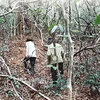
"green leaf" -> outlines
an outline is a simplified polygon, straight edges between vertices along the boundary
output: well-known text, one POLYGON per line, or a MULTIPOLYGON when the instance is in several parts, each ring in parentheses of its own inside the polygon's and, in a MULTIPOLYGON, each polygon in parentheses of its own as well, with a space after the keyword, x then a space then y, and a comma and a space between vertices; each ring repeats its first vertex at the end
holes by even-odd
POLYGON ((57 35, 58 37, 62 37, 67 38, 69 36, 67 35, 57 35))
POLYGON ((53 66, 52 68, 55 70, 57 70, 57 67, 53 66))
POLYGON ((34 81, 36 83, 38 83, 42 80, 39 78, 35 78, 34 81))
POLYGON ((75 0, 76 3, 80 1, 81 0, 75 0))
POLYGON ((96 25, 100 24, 100 14, 96 17, 95 21, 95 25, 96 25))
POLYGON ((59 29, 57 25, 56 25, 52 28, 51 33, 55 33, 58 32, 59 29))
POLYGON ((59 24, 60 25, 54 25, 52 28, 51 33, 62 32, 60 33, 64 32, 64 30, 63 26, 59 24))
POLYGON ((93 86, 91 87, 94 92, 96 89, 96 88, 97 87, 93 86))
POLYGON ((58 26, 60 31, 60 32, 64 32, 64 30, 63 26, 59 24, 58 26))
POLYGON ((51 30, 55 25, 56 24, 51 24, 48 28, 48 30, 51 30))
POLYGON ((52 65, 47 65, 47 67, 51 68, 52 67, 54 66, 52 65))
POLYGON ((56 69, 58 68, 52 65, 47 65, 47 67, 51 68, 51 66, 54 70, 58 70, 56 69))
POLYGON ((46 88, 44 89, 49 89, 51 87, 48 85, 44 87, 46 88))
POLYGON ((17 83, 16 86, 15 84, 16 88, 20 88, 20 87, 17 83))
POLYGON ((4 47, 0 47, 0 51, 8 51, 9 50, 7 46, 2 46, 4 47))
POLYGON ((70 30, 74 33, 79 33, 81 31, 77 30, 70 30))
POLYGON ((9 79, 13 79, 13 76, 8 76, 9 79))
POLYGON ((4 22, 3 21, 3 20, 0 16, 0 23, 4 22))

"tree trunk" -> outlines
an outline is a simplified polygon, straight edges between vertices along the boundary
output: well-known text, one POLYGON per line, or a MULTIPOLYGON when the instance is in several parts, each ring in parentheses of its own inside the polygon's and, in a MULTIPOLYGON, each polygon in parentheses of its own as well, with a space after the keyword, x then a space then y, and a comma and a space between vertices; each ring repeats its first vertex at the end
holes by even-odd
MULTIPOLYGON (((67 84, 67 87, 68 87, 68 100, 72 100, 72 69, 73 69, 74 42, 72 40, 71 36, 70 36, 70 23, 71 23, 71 7, 70 7, 70 0, 69 0, 69 8, 68 7, 69 15, 66 15, 66 12, 65 12, 65 7, 64 7, 64 4, 62 3, 62 11, 63 11, 64 21, 65 22, 65 32, 67 32, 67 35, 68 35, 68 41, 69 41, 69 66, 68 66, 68 84, 67 84), (67 24, 67 28, 66 28, 66 24, 67 24)), ((66 39, 67 42, 67 39, 66 39)), ((66 34, 66 33, 65 33, 66 34)))
POLYGON ((22 34, 23 25, 22 20, 23 22, 22 18, 22 14, 21 13, 22 9, 20 7, 18 11, 20 12, 18 12, 17 25, 17 34, 22 34))

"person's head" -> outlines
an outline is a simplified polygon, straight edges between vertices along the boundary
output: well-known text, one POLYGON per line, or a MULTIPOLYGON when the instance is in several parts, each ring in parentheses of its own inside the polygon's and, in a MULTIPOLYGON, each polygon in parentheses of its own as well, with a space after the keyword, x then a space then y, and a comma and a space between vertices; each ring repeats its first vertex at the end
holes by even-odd
POLYGON ((26 41, 26 42, 33 41, 31 38, 27 38, 26 41))
POLYGON ((51 37, 49 37, 48 40, 48 44, 51 44, 53 42, 51 37))

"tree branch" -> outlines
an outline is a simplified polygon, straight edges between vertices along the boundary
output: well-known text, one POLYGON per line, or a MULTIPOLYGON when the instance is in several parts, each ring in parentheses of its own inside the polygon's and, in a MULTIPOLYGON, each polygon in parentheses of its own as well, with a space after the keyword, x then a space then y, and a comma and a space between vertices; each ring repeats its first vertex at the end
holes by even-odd
POLYGON ((8 14, 13 12, 13 10, 17 9, 19 7, 16 8, 17 4, 20 3, 25 3, 25 4, 37 2, 38 0, 31 2, 21 2, 19 1, 15 3, 12 9, 8 12, 1 14, 0 17, 7 15, 8 15, 8 14))
POLYGON ((97 45, 89 46, 83 48, 74 54, 74 57, 81 52, 85 50, 93 49, 94 48, 98 46, 100 46, 100 44, 97 45))
POLYGON ((43 38, 43 34, 41 29, 39 28, 37 23, 35 22, 37 21, 34 21, 35 25, 35 27, 39 30, 41 38, 41 45, 43 46, 44 45, 43 38))
POLYGON ((16 5, 20 2, 17 2, 9 12, 4 13, 0 15, 0 17, 7 15, 13 11, 15 8, 16 10, 16 5))
MULTIPOLYGON (((8 78, 13 81, 14 80, 18 81, 23 84, 25 85, 37 93, 43 97, 47 100, 51 100, 51 99, 40 92, 33 87, 28 84, 25 82, 17 78, 13 77, 11 73, 9 68, 2 57, 0 55, 0 59, 1 65, 0 67, 4 67, 4 65, 7 69, 9 75, 1 75, 0 73, 0 77, 4 77, 8 78), (9 77, 10 75, 10 79, 9 77)), ((15 88, 13 82, 11 82, 11 83, 13 87, 15 92, 20 99, 21 100, 23 100, 18 93, 15 88)))
MULTIPOLYGON (((2 68, 4 65, 7 69, 9 75, 12 76, 12 75, 9 68, 6 64, 3 58, 0 56, 0 62, 2 62, 3 66, 1 64, 2 68)), ((11 83, 16 94, 20 99, 21 100, 23 100, 19 94, 18 93, 15 87, 14 86, 13 82, 11 82, 11 83)))
POLYGON ((1 75, 0 73, 0 77, 8 78, 11 80, 13 80, 11 81, 15 80, 25 85, 29 88, 43 97, 47 100, 51 100, 51 99, 43 94, 33 87, 31 86, 27 83, 26 82, 12 76, 10 76, 12 78, 9 78, 9 77, 9 75, 1 75))

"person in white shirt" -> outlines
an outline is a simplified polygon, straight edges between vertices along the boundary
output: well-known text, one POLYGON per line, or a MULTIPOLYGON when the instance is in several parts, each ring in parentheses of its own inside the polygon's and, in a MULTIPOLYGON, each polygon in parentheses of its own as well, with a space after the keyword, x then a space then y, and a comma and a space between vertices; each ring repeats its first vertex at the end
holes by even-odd
POLYGON ((63 76, 64 73, 63 70, 64 54, 64 50, 62 46, 58 43, 59 41, 57 40, 61 39, 57 37, 57 35, 65 33, 64 32, 64 30, 62 26, 60 25, 56 25, 52 28, 51 32, 50 36, 51 34, 51 39, 50 37, 48 42, 49 42, 47 53, 47 60, 49 65, 53 65, 53 67, 51 67, 51 71, 53 83, 55 86, 57 83, 58 75, 58 71, 59 71, 61 76, 63 76))
POLYGON ((51 72, 52 76, 53 84, 56 84, 57 83, 58 75, 57 69, 54 69, 54 67, 57 68, 57 62, 58 64, 58 70, 59 70, 61 77, 63 74, 63 62, 64 54, 64 50, 60 44, 56 43, 55 44, 55 48, 53 44, 52 42, 48 47, 47 56, 48 61, 48 65, 53 65, 53 67, 51 67, 51 72), (55 57, 54 50, 55 49, 56 49, 56 55, 55 57))
POLYGON ((34 72, 34 67, 36 59, 36 49, 34 43, 32 39, 27 39, 26 42, 26 57, 24 59, 24 65, 25 69, 28 69, 27 66, 27 61, 30 61, 31 67, 30 69, 29 69, 31 73, 33 76, 34 72))

